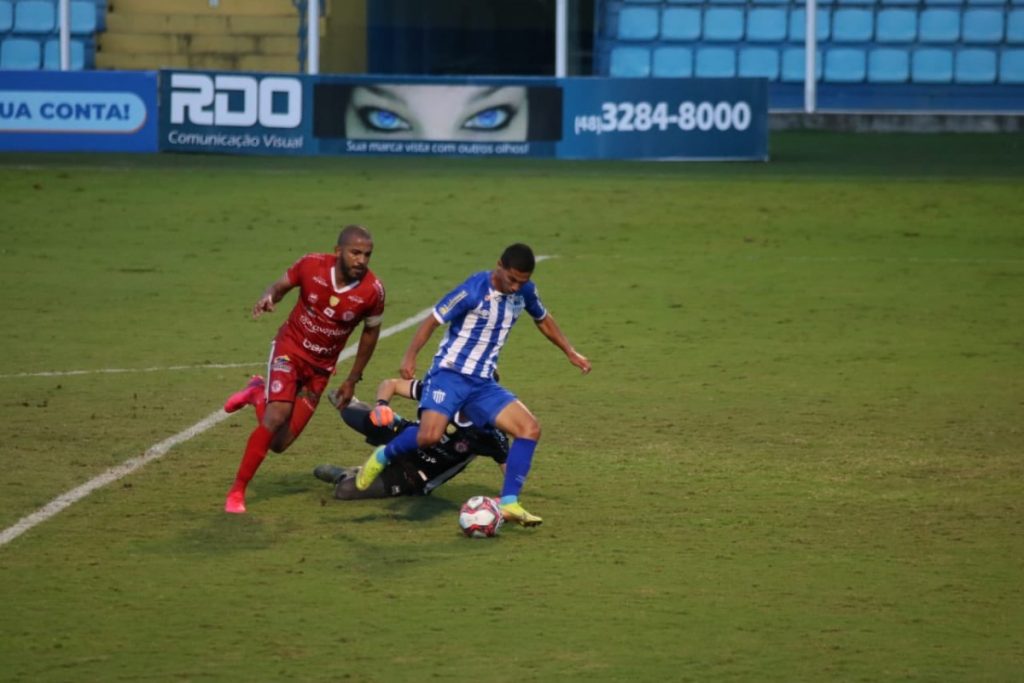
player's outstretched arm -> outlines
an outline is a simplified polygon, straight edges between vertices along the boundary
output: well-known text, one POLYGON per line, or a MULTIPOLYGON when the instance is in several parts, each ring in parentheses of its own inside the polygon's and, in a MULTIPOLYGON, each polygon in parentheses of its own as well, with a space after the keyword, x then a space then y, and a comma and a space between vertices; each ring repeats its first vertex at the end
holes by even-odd
POLYGON ((252 311, 252 315, 254 319, 266 312, 273 312, 276 303, 280 301, 294 286, 285 274, 278 280, 269 285, 258 300, 254 305, 252 311))
POLYGON ((419 352, 429 339, 433 332, 440 324, 432 314, 426 318, 417 329, 406 351, 400 366, 400 376, 404 379, 410 380, 416 378, 416 358, 419 352))
POLYGON ((377 388, 375 404, 370 414, 370 419, 373 424, 380 427, 389 427, 394 421, 395 415, 389 404, 392 397, 398 395, 407 398, 413 398, 413 386, 416 381, 399 378, 390 378, 382 381, 377 388))
POLYGON ((354 361, 347 377, 334 393, 333 404, 340 410, 349 404, 354 394, 355 386, 362 378, 364 370, 375 350, 380 334, 380 325, 369 326, 364 324, 354 361))
POLYGON ((549 313, 543 319, 536 323, 540 332, 564 352, 571 363, 580 369, 583 374, 589 373, 592 370, 590 361, 584 356, 576 351, 560 328, 552 315, 549 313))

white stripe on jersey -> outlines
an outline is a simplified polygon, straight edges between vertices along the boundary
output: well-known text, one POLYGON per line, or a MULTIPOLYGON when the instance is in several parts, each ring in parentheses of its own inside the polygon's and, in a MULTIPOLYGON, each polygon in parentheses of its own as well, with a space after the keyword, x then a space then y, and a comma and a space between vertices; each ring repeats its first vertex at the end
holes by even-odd
MULTIPOLYGON (((499 297, 491 295, 486 321, 479 333, 480 339, 470 352, 462 368, 464 374, 474 375, 480 359, 492 344, 492 339, 500 313, 504 311, 499 304, 499 297)), ((474 325, 480 316, 474 315, 474 325)), ((467 316, 467 323, 470 317, 467 316)))

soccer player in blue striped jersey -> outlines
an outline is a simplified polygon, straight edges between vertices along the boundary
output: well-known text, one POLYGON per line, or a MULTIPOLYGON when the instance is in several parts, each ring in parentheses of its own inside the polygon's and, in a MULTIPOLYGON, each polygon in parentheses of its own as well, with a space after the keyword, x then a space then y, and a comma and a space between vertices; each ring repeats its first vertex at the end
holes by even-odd
POLYGON ((438 444, 454 414, 460 410, 473 424, 494 426, 515 438, 508 456, 501 496, 501 506, 505 518, 525 526, 538 526, 543 519, 526 511, 519 501, 519 495, 529 472, 541 430, 537 419, 517 397, 493 378, 499 354, 513 325, 524 311, 534 320, 539 331, 565 353, 569 361, 585 374, 591 371, 591 362, 575 350, 541 301, 531 279, 535 266, 535 257, 530 246, 519 243, 506 247, 494 270, 475 273, 441 299, 415 333, 401 362, 400 375, 407 380, 416 377, 416 357, 438 326, 449 326, 427 374, 420 404, 420 423, 417 429, 407 428, 388 444, 373 451, 355 480, 358 490, 366 490, 393 457, 438 444))

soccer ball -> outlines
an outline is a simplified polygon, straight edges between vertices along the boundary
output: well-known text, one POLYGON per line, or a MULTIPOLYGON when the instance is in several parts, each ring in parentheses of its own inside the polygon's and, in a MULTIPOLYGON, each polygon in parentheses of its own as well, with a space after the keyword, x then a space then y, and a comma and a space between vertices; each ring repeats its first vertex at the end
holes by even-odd
POLYGON ((504 521, 499 504, 496 499, 485 496, 474 496, 465 502, 460 509, 459 520, 459 525, 464 535, 471 538, 484 538, 496 536, 504 521))

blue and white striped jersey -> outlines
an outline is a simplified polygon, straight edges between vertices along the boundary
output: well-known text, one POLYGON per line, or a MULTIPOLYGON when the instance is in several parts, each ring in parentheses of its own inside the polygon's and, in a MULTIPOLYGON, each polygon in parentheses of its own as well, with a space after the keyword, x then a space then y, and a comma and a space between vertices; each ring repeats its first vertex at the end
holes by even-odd
POLYGON ((547 314, 532 280, 523 285, 517 293, 504 294, 491 287, 489 270, 475 274, 442 298, 433 309, 434 318, 441 324, 449 323, 449 327, 434 358, 432 370, 443 369, 455 371, 466 375, 490 379, 498 362, 498 355, 513 325, 524 310, 536 321, 542 321, 547 314))

